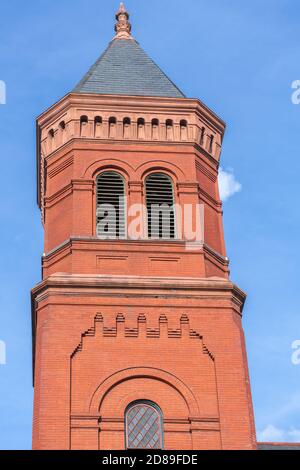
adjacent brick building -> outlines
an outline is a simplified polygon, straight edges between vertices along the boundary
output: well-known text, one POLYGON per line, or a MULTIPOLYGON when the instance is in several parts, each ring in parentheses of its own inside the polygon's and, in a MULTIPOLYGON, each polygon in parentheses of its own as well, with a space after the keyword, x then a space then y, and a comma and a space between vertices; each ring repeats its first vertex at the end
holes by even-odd
POLYGON ((33 449, 113 449, 136 448, 192 449, 257 449, 242 319, 245 294, 230 281, 223 233, 222 210, 218 187, 218 170, 225 123, 199 100, 186 98, 132 38, 128 14, 122 4, 117 14, 116 35, 108 48, 75 89, 38 118, 38 198, 45 230, 45 252, 42 262, 43 279, 32 291, 34 347, 34 383, 35 387, 33 441, 33 449), (155 220, 151 204, 162 204, 169 215, 169 234, 164 231, 163 213, 155 220), (200 214, 202 225, 194 238, 187 236, 185 228, 200 214), (111 208, 116 209, 111 231, 104 222, 111 208), (134 222, 140 207, 139 223, 134 222))

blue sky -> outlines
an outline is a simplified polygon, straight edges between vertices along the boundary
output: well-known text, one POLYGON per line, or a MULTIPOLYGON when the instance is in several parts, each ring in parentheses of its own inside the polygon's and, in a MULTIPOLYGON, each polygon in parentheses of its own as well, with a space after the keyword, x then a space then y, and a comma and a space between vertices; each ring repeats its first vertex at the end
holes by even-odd
MULTIPOLYGON (((228 254, 231 259, 232 278, 248 295, 244 318, 257 429, 262 439, 300 441, 300 366, 293 365, 291 343, 300 338, 299 239, 299 152, 300 106, 293 105, 291 83, 300 78, 300 2, 296 0, 197 0, 147 1, 127 0, 126 5, 131 14, 134 35, 148 53, 189 97, 198 97, 222 117, 228 124, 222 157, 222 166, 230 194, 233 182, 240 191, 224 202, 224 220, 228 254)), ((0 5, 0 79, 7 84, 7 105, 0 105, 0 150, 2 173, 0 189, 1 251, 0 290, 0 340, 5 341, 7 350, 7 365, 0 365, 0 449, 30 449, 32 405, 30 290, 41 278, 40 257, 43 251, 43 232, 36 203, 35 130, 35 117, 73 88, 104 49, 113 34, 114 14, 119 1, 81 0, 33 0, 29 2, 11 0, 0 5)))

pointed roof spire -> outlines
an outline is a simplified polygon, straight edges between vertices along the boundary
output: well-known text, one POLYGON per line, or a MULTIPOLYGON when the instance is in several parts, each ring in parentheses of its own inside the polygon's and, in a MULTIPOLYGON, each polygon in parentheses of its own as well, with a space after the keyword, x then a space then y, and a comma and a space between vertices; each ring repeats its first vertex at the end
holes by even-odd
POLYGON ((123 3, 122 2, 116 15, 117 22, 115 27, 116 35, 104 53, 99 58, 73 90, 76 93, 88 93, 112 95, 143 96, 165 97, 184 98, 184 95, 146 53, 131 35, 131 25, 129 22, 129 15, 123 3))
POLYGON ((131 28, 132 30, 131 24, 129 21, 129 15, 123 2, 121 2, 120 5, 118 12, 116 14, 116 18, 117 22, 115 26, 116 35, 115 35, 114 39, 133 39, 132 35, 131 34, 131 28))

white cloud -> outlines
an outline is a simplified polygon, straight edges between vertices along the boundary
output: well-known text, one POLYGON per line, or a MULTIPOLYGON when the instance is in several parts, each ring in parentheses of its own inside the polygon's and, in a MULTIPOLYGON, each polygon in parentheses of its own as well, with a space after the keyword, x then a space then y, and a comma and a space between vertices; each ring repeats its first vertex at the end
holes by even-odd
POLYGON ((258 433, 258 440, 262 442, 275 442, 282 441, 284 437, 284 432, 281 430, 272 425, 268 425, 263 431, 259 432, 258 433))
POLYGON ((300 429, 294 429, 290 431, 289 430, 289 435, 291 438, 293 443, 294 442, 300 442, 300 429))
POLYGON ((258 433, 258 441, 261 442, 292 442, 290 443, 300 442, 300 429, 295 429, 285 430, 277 428, 273 425, 269 424, 265 429, 258 433))
POLYGON ((242 187, 242 186, 236 179, 232 169, 227 169, 226 171, 221 168, 220 167, 219 176, 219 185, 220 197, 223 202, 227 201, 227 200, 235 194, 241 191, 242 187))
POLYGON ((4 341, 0 341, 0 365, 6 365, 6 345, 4 341))
POLYGON ((0 80, 0 104, 2 105, 6 104, 6 85, 4 81, 0 80))

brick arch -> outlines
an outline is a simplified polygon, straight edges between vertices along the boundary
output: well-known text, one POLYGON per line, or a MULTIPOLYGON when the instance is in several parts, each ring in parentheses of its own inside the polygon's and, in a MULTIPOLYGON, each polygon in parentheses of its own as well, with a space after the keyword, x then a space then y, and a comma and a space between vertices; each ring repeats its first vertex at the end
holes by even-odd
POLYGON ((97 174, 103 171, 110 170, 118 171, 129 179, 134 172, 134 170, 132 166, 126 162, 120 159, 112 158, 110 159, 102 160, 100 159, 94 162, 88 167, 85 170, 83 177, 89 179, 94 179, 97 174))
MULTIPOLYGON (((199 416, 199 407, 196 399, 189 387, 174 375, 161 369, 146 367, 141 367, 139 368, 135 368, 125 369, 117 372, 103 381, 95 391, 90 402, 90 413, 97 414, 101 411, 102 405, 105 399, 114 388, 125 382, 138 379, 148 379, 160 382, 172 388, 183 400, 186 405, 189 416, 199 416)), ((164 406, 160 406, 161 398, 156 392, 151 392, 151 396, 146 397, 144 391, 135 390, 135 391, 123 397, 115 404, 114 413, 121 415, 129 404, 135 400, 146 399, 156 402, 164 411, 164 406)))
POLYGON ((136 179, 144 180, 150 173, 155 172, 163 172, 169 175, 175 183, 186 179, 186 175, 180 167, 172 163, 166 161, 160 160, 154 160, 144 163, 136 168, 136 179))

